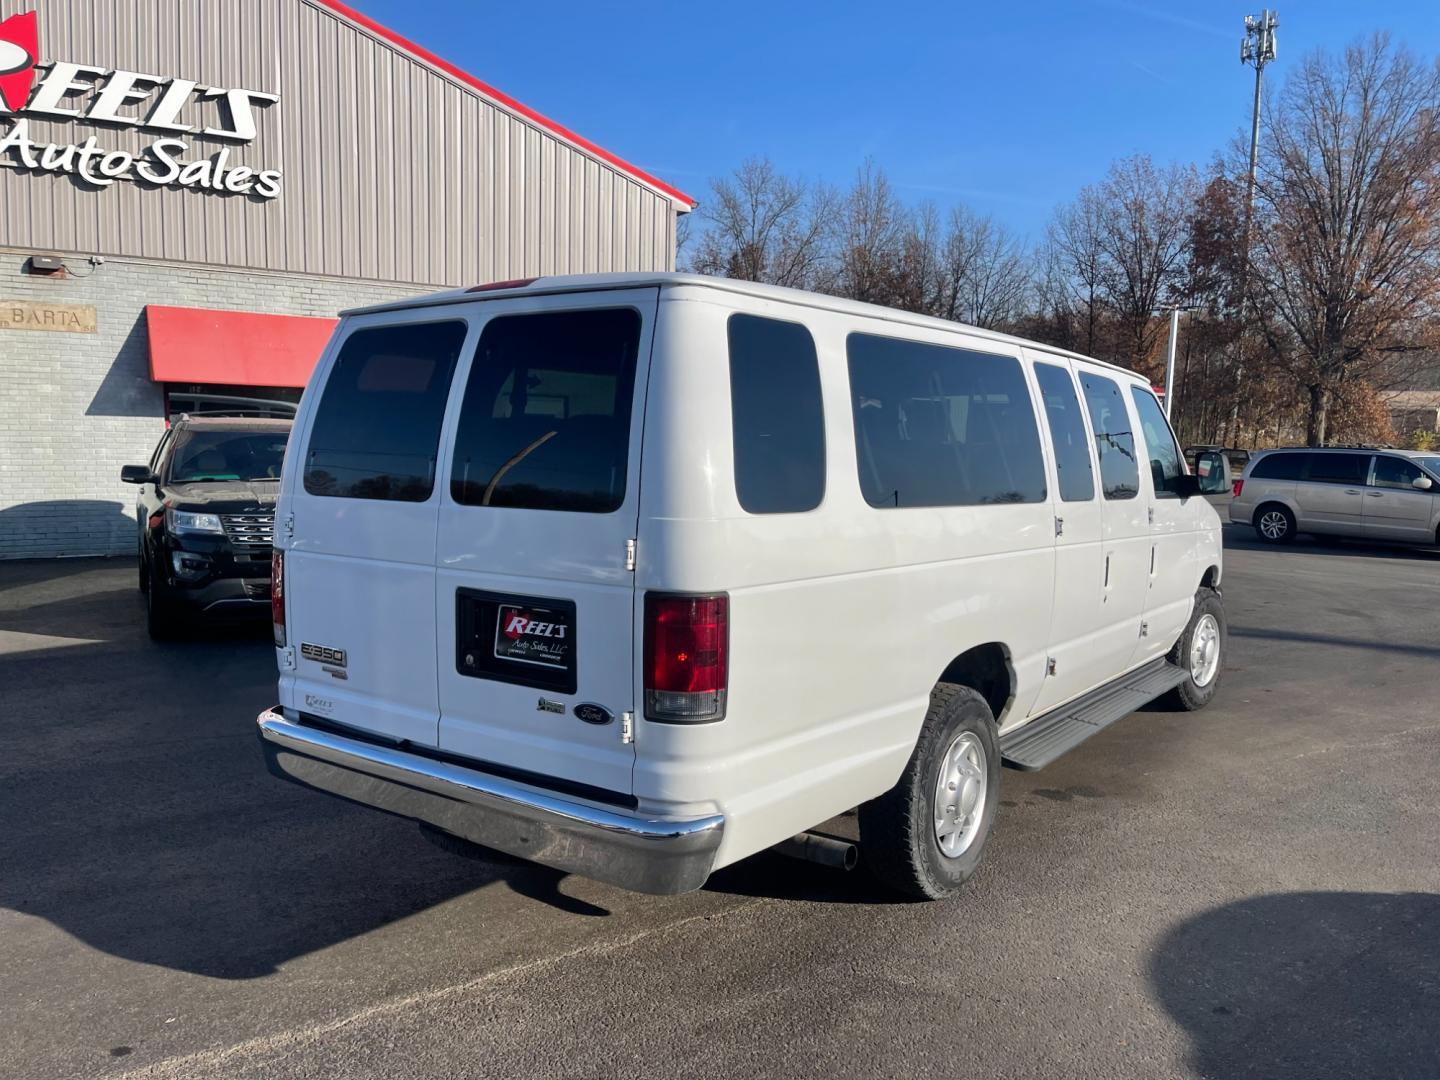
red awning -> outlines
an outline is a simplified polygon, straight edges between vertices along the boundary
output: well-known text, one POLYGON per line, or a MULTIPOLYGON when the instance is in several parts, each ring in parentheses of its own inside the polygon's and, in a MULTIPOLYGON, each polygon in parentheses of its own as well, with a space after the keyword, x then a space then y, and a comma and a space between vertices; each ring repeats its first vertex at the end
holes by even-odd
POLYGON ((149 340, 151 379, 163 383, 202 383, 303 388, 333 331, 337 319, 273 315, 245 312, 147 305, 146 312, 149 340))

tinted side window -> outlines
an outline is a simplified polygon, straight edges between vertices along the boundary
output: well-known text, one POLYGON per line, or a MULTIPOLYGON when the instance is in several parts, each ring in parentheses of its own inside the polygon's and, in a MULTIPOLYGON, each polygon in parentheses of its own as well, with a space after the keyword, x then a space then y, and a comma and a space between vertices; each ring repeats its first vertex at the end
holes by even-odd
POLYGON ((1316 453, 1309 455, 1310 465, 1307 479, 1312 482, 1319 482, 1349 485, 1362 485, 1366 483, 1370 457, 1364 454, 1334 453, 1316 453))
POLYGON ((1298 480, 1303 472, 1307 455, 1302 453, 1273 453, 1265 456, 1256 463, 1250 475, 1253 479, 1298 480))
POLYGON ((425 501, 432 491, 440 431, 455 364, 468 330, 463 320, 400 326, 354 331, 345 342, 330 374, 317 409, 304 460, 304 490, 314 495, 417 502, 425 501))
POLYGON ((750 514, 809 511, 820 504, 825 491, 825 448, 823 411, 816 351, 809 330, 799 324, 737 313, 729 318, 728 333, 735 485, 740 504, 750 514))
POLYGON ((642 319, 635 309, 617 308, 502 316, 490 320, 482 333, 468 379, 457 430, 451 478, 452 497, 461 504, 538 510, 607 513, 620 509, 625 497, 635 375, 642 319))
POLYGON ((1078 396, 1069 370, 1055 365, 1036 363, 1035 370, 1045 407, 1047 420, 1055 453, 1061 501, 1086 501, 1094 498, 1094 480, 1089 447, 1089 438, 1081 416, 1078 396))
POLYGON ((1135 498, 1139 489, 1139 476, 1134 437, 1124 399, 1116 382, 1108 378, 1081 371, 1081 381, 1090 417, 1100 464, 1102 489, 1106 499, 1119 500, 1135 498))
POLYGON ((1131 391, 1137 409, 1156 494, 1176 493, 1177 478, 1183 474, 1181 454, 1162 409, 1154 396, 1141 388, 1132 386, 1131 391))
POLYGON ((1374 486, 1412 490, 1412 482, 1424 474, 1417 465, 1403 459, 1381 455, 1376 457, 1374 471, 1374 486))
POLYGON ((1014 358, 949 347, 853 333, 846 340, 861 489, 869 504, 881 508, 1040 502, 1046 498, 1046 485, 1037 425, 1020 363, 1014 358))

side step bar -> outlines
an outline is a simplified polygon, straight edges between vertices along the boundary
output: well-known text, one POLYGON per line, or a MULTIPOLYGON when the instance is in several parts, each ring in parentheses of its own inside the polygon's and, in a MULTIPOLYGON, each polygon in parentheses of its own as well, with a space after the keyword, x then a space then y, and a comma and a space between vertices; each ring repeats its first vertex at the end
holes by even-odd
POLYGON ((1189 676, 1184 669, 1161 659, 1102 686, 1078 699, 1033 719, 1014 731, 1001 736, 1000 747, 1003 763, 1017 769, 1031 771, 1042 768, 1116 721, 1122 719, 1181 683, 1189 676))

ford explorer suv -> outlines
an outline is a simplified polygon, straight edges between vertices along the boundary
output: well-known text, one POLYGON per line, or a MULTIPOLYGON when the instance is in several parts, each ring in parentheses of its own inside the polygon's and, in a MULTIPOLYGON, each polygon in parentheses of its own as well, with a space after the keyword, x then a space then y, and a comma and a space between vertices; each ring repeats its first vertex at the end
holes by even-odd
MULTIPOLYGON (((857 807, 861 857, 884 883, 910 897, 950 895, 976 870, 999 807, 1002 765, 1038 769, 1155 697, 1198 710, 1217 693, 1225 652, 1220 524, 1145 378, 1103 363, 988 331, 832 297, 684 274, 563 276, 449 292, 345 313, 302 399, 279 493, 272 607, 280 700, 257 719, 273 774, 547 866, 650 893, 696 890, 714 870, 772 846, 844 866, 855 849, 816 826, 857 807)), ((1225 489, 1221 463, 1203 470, 1225 489)))
POLYGON ((1440 454, 1376 448, 1274 449, 1256 455, 1235 485, 1229 511, 1231 522, 1254 527, 1259 540, 1271 544, 1289 543, 1300 533, 1440 546, 1440 454))
POLYGON ((147 601, 147 628, 155 639, 171 638, 196 619, 252 615, 262 619, 269 607, 272 531, 282 465, 291 425, 289 420, 182 416, 165 432, 147 464, 124 466, 121 479, 139 487, 136 504, 138 580, 147 601))

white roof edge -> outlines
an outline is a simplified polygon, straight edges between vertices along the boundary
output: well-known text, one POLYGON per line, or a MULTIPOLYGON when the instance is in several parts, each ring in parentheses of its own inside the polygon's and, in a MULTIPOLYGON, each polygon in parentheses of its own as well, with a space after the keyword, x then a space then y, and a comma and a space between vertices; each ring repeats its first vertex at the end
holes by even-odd
POLYGON ((521 286, 478 291, 481 287, 456 289, 344 310, 341 317, 423 308, 509 297, 649 287, 695 287, 750 296, 900 324, 952 332, 962 332, 1009 346, 1039 351, 1116 371, 1149 384, 1149 380, 1134 370, 1068 350, 1001 332, 875 304, 779 286, 683 272, 623 272, 538 277, 521 286))

